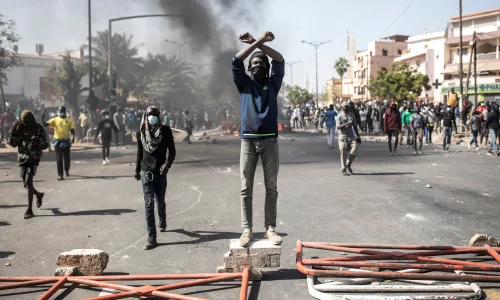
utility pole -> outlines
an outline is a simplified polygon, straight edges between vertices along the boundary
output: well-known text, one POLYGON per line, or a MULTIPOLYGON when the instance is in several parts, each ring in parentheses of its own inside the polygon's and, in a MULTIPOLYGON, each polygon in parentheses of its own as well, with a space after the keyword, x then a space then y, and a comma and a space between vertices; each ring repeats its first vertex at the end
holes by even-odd
POLYGON ((92 67, 92 41, 91 22, 91 0, 88 0, 88 36, 89 42, 88 40, 89 46, 88 45, 89 49, 89 96, 92 89, 92 76, 93 72, 92 67))
POLYGON ((463 56, 463 44, 462 23, 462 0, 459 0, 459 21, 460 33, 459 54, 460 64, 459 68, 460 76, 460 95, 459 108, 461 124, 464 124, 465 120, 463 119, 463 115, 461 112, 463 109, 463 56))
POLYGON ((301 60, 293 62, 286 62, 286 64, 290 66, 290 77, 291 81, 290 82, 290 86, 293 86, 293 66, 296 64, 301 62, 301 60))
POLYGON ((318 77, 318 59, 317 57, 318 49, 321 45, 332 42, 331 41, 331 40, 324 42, 308 42, 303 40, 302 43, 305 43, 310 45, 314 47, 315 48, 316 64, 316 97, 317 95, 316 101, 319 102, 319 96, 318 77))
POLYGON ((193 64, 193 66, 197 67, 198 73, 197 72, 198 76, 198 87, 201 88, 201 69, 204 67, 209 66, 209 64, 205 64, 201 65, 193 64))
POLYGON ((476 31, 474 31, 473 38, 473 42, 474 60, 474 102, 474 106, 477 107, 478 100, 477 97, 477 50, 477 46, 476 31))
POLYGON ((171 41, 166 39, 165 42, 173 44, 177 46, 178 47, 179 55, 179 61, 182 61, 182 53, 181 51, 184 46, 191 43, 191 41, 182 42, 180 41, 171 41))

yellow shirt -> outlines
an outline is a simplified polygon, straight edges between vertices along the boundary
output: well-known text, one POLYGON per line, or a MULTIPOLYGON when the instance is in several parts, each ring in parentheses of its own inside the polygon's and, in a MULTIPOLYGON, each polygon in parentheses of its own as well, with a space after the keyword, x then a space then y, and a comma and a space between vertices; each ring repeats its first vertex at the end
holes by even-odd
POLYGON ((448 99, 448 105, 452 107, 456 107, 457 103, 457 94, 453 93, 450 93, 448 99))
POLYGON ((88 125, 89 123, 87 115, 84 113, 82 113, 79 118, 80 123, 81 127, 84 127, 88 125))
POLYGON ((69 139, 70 137, 70 129, 74 129, 74 125, 73 121, 69 118, 66 118, 56 117, 51 119, 47 122, 49 126, 54 127, 54 138, 57 139, 62 139, 60 140, 69 139))

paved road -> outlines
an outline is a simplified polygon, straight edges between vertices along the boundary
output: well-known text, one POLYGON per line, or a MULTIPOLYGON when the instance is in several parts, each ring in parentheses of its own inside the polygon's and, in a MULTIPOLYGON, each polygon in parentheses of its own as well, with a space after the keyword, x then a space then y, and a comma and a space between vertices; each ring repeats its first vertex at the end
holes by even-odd
MULTIPOLYGON (((59 253, 76 248, 99 248, 111 254, 107 273, 129 274, 211 272, 223 263, 223 255, 228 249, 229 240, 240 236, 239 172, 239 140, 225 139, 211 145, 205 141, 190 145, 178 144, 178 159, 169 173, 167 197, 168 232, 159 234, 160 247, 152 251, 141 250, 146 236, 141 186, 131 177, 134 171, 135 149, 112 149, 110 166, 101 166, 100 149, 75 152, 72 158, 71 178, 57 183, 53 153, 46 155, 36 178, 36 187, 47 194, 41 210, 35 209, 36 218, 24 221, 25 193, 18 177, 19 172, 12 155, 0 156, 0 275, 51 275, 55 269, 55 259, 59 253)), ((284 237, 280 269, 269 270, 262 281, 251 286, 249 299, 309 299, 304 276, 294 270, 294 248, 297 240, 376 243, 465 245, 474 233, 498 234, 500 227, 498 221, 500 187, 498 183, 500 160, 455 145, 449 153, 435 152, 436 147, 426 147, 423 155, 413 157, 405 147, 396 158, 388 156, 385 142, 366 141, 361 145, 358 158, 353 166, 357 176, 343 177, 340 173, 338 150, 327 149, 324 135, 295 134, 292 142, 288 134, 280 138, 279 214, 278 230, 284 237)), ((255 224, 263 223, 263 208, 264 188, 261 168, 255 177, 255 224)), ((239 292, 229 285, 216 288, 204 288, 199 296, 214 299, 234 299, 239 292)), ((0 291, 2 299, 34 299, 42 290, 34 288, 15 295, 10 291, 0 291)), ((97 296, 101 291, 97 289, 76 289, 67 299, 97 296)), ((257 238, 264 234, 264 226, 254 228, 257 238)))

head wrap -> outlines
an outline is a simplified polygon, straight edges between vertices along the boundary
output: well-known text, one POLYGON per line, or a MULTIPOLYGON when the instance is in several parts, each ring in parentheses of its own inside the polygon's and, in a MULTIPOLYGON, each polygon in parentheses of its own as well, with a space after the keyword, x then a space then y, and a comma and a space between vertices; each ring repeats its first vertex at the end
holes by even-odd
POLYGON ((155 106, 149 106, 145 111, 143 115, 140 127, 141 137, 141 141, 145 150, 150 153, 154 152, 162 140, 161 125, 160 110, 155 106), (147 119, 148 115, 152 113, 158 117, 158 123, 152 128, 147 119))

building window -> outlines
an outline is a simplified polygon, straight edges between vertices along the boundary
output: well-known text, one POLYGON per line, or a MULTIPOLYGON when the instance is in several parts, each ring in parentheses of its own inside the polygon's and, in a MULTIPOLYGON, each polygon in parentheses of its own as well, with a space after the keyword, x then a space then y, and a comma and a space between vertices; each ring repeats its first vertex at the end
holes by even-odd
POLYGON ((382 56, 388 56, 388 50, 384 49, 382 49, 382 56))
POLYGON ((468 54, 468 48, 463 48, 462 52, 462 56, 467 56, 468 54))
POLYGON ((401 55, 402 54, 402 50, 400 49, 398 49, 398 54, 401 55))
POLYGON ((358 94, 358 87, 354 87, 354 94, 358 94))

